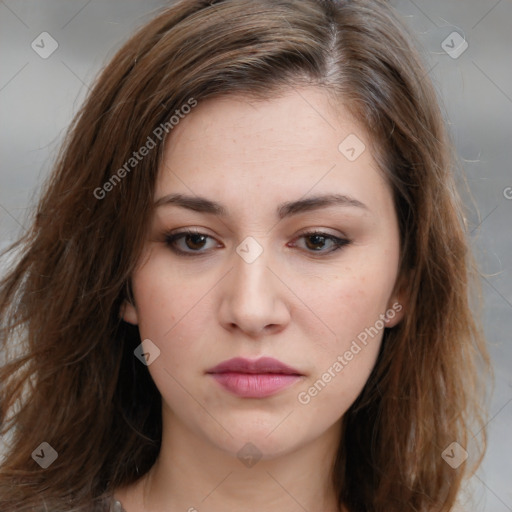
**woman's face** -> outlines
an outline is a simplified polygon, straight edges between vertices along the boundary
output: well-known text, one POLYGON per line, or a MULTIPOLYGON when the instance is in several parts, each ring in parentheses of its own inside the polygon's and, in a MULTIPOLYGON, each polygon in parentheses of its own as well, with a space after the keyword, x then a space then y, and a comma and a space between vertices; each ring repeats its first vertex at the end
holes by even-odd
POLYGON ((148 368, 162 396, 164 429, 181 430, 233 456, 249 441, 268 459, 338 432, 339 421, 360 393, 376 362, 384 326, 393 327, 404 312, 394 291, 399 261, 399 232, 390 189, 372 159, 366 134, 342 106, 335 112, 323 91, 312 87, 287 91, 279 98, 260 103, 234 96, 202 102, 172 130, 153 197, 157 204, 144 253, 132 281, 135 305, 123 304, 123 319, 139 326, 145 354, 149 353, 148 368), (263 357, 280 361, 289 368, 266 364, 250 366, 263 357), (218 365, 233 358, 245 358, 245 366, 230 362, 219 369, 218 365))

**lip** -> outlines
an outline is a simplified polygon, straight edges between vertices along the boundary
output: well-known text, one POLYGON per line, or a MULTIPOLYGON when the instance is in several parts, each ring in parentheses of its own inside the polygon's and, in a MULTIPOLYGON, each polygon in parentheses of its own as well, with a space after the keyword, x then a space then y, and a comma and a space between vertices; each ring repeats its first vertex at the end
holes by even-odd
POLYGON ((210 374, 216 374, 232 372, 250 374, 269 374, 302 375, 300 371, 283 363, 276 359, 269 357, 262 357, 255 360, 251 360, 239 357, 237 357, 225 361, 206 371, 210 374))
POLYGON ((305 376, 299 371, 273 358, 263 357, 256 360, 251 360, 243 358, 235 358, 225 361, 210 369, 205 372, 226 390, 240 397, 249 398, 264 398, 275 394, 293 385, 305 376))

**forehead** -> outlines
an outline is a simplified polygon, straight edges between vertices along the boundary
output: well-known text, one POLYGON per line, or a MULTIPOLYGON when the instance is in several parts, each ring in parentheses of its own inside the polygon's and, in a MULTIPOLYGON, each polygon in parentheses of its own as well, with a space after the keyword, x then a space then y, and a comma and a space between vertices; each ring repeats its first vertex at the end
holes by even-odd
POLYGON ((255 101, 239 95, 212 99, 201 102, 175 126, 167 142, 155 192, 155 198, 173 192, 215 197, 225 202, 253 201, 252 205, 265 203, 265 198, 271 204, 306 195, 310 192, 315 194, 337 192, 357 196, 364 203, 380 203, 389 190, 371 154, 368 137, 364 130, 341 104, 335 105, 326 92, 314 87, 287 90, 272 99, 255 101))

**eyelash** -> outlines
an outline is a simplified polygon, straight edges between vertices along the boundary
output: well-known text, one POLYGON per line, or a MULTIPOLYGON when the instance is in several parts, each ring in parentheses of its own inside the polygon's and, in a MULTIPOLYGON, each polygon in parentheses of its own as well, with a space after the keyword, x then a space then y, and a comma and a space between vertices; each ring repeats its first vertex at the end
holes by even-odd
MULTIPOLYGON (((202 236, 212 239, 214 238, 198 231, 190 230, 185 230, 175 233, 169 233, 165 235, 165 244, 176 254, 182 256, 193 257, 202 256, 213 249, 209 249, 205 251, 184 251, 176 247, 175 243, 179 240, 191 235, 202 236)), ((344 238, 337 237, 328 233, 316 230, 303 233, 296 239, 319 236, 332 242, 334 246, 331 250, 325 251, 313 251, 315 250, 306 251, 312 255, 322 255, 320 256, 331 254, 350 244, 351 240, 344 238)))

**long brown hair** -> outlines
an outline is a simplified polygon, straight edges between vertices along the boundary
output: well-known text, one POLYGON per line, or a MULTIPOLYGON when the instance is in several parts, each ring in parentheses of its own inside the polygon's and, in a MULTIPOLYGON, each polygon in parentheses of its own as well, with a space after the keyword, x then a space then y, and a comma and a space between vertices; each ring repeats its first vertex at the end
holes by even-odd
MULTIPOLYGON (((12 248, 17 258, 4 277, 0 289, 0 341, 6 358, 0 371, 0 422, 7 449, 0 467, 0 509, 9 511, 90 510, 95 500, 138 479, 151 468, 159 452, 161 433, 161 397, 146 369, 132 354, 141 341, 137 328, 120 320, 119 309, 124 299, 131 299, 129 280, 141 253, 151 212, 154 186, 166 138, 153 136, 158 126, 172 138, 171 116, 193 102, 235 93, 268 100, 285 87, 317 86, 346 106, 368 132, 376 160, 392 186, 401 235, 401 281, 407 292, 406 316, 398 326, 385 330, 380 357, 361 395, 344 416, 344 434, 332 474, 339 501, 351 511, 450 510, 469 463, 452 468, 441 455, 453 441, 469 449, 470 427, 483 428, 478 399, 482 388, 477 370, 489 364, 485 346, 470 304, 472 266, 462 211, 452 176, 452 153, 434 90, 407 33, 385 2, 377 0, 334 1, 324 0, 180 0, 139 30, 118 52, 100 76, 73 123, 33 217, 30 229, 12 248), (43 470, 30 455, 45 441, 59 454, 50 466, 43 470), (148 144, 148 136, 156 143, 145 157, 127 166, 135 151, 148 144)), ((479 451, 471 451, 470 462, 480 462, 479 451)), ((483 429, 473 443, 484 445, 483 429)))

